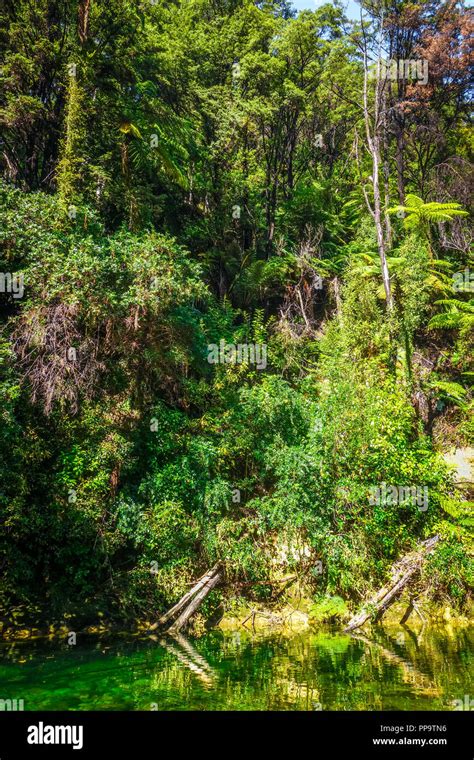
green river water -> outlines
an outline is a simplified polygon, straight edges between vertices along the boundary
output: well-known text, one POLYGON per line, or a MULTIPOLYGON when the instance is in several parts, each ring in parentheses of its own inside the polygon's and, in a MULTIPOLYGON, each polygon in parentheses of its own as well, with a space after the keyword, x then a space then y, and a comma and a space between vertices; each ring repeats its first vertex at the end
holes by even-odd
POLYGON ((46 640, 0 643, 0 699, 24 699, 24 710, 423 710, 453 710, 456 702, 474 697, 470 675, 472 671, 472 630, 449 627, 432 628, 416 633, 406 626, 393 629, 374 629, 369 638, 359 639, 337 632, 309 633, 286 635, 280 633, 260 635, 242 630, 226 633, 217 630, 195 639, 182 636, 177 638, 115 636, 103 638, 78 636, 76 645, 46 640))

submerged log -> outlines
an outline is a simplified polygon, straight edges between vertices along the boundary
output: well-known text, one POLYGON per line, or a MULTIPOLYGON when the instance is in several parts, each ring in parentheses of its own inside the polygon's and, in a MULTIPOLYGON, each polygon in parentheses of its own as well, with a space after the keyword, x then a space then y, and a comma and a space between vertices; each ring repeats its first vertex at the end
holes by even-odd
POLYGON ((208 594, 222 579, 222 566, 219 561, 197 581, 192 588, 149 629, 154 631, 158 628, 163 628, 171 621, 176 618, 175 622, 168 628, 168 632, 172 633, 176 633, 186 624, 208 594))
POLYGON ((391 580, 375 594, 351 620, 344 630, 348 632, 359 628, 373 616, 380 619, 387 609, 396 599, 410 580, 420 569, 427 555, 432 551, 439 540, 438 534, 423 542, 417 550, 406 555, 392 566, 391 580))

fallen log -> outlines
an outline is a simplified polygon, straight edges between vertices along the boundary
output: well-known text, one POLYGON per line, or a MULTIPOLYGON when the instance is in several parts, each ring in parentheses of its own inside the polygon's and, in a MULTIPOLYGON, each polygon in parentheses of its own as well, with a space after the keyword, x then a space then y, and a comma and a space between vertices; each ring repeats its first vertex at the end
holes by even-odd
POLYGON ((177 633, 185 626, 191 617, 209 593, 222 579, 222 573, 219 568, 214 575, 209 578, 190 602, 184 609, 172 625, 168 630, 169 633, 177 633))
POLYGON ((202 576, 198 580, 192 588, 171 608, 163 615, 159 619, 156 627, 163 627, 168 621, 173 619, 193 598, 206 584, 220 568, 220 563, 216 563, 213 567, 202 576))
POLYGON ((432 551, 439 540, 439 535, 436 535, 422 542, 417 550, 406 555, 392 566, 391 575, 391 580, 370 599, 364 605, 361 611, 354 616, 344 630, 349 632, 362 626, 369 618, 374 617, 378 620, 395 600, 409 581, 420 569, 427 555, 432 551))
POLYGON ((169 623, 176 618, 175 622, 167 629, 167 632, 176 633, 186 624, 208 594, 222 579, 222 564, 218 562, 198 580, 190 590, 172 607, 164 614, 159 619, 149 630, 152 631, 158 628, 163 629, 169 623))

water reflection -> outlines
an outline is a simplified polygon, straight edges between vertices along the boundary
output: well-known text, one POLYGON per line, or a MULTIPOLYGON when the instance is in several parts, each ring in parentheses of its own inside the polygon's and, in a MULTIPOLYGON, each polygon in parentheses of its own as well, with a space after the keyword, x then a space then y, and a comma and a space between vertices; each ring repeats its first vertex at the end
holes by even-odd
MULTIPOLYGON (((420 672, 412 662, 403 657, 395 651, 395 646, 388 636, 385 636, 383 642, 371 639, 360 633, 359 634, 351 633, 352 637, 364 643, 370 648, 375 648, 388 663, 398 665, 404 683, 410 684, 413 688, 430 696, 441 696, 441 691, 429 677, 420 672)), ((415 644, 418 649, 418 639, 412 630, 411 632, 414 637, 415 644)), ((400 645, 400 639, 397 643, 400 645)))
POLYGON ((209 665, 202 655, 199 654, 188 639, 182 634, 178 633, 168 637, 160 639, 160 645, 175 656, 181 664, 187 668, 206 686, 211 687, 215 682, 217 677, 215 672, 209 665))
POLYGON ((472 631, 451 627, 414 629, 405 625, 387 630, 378 625, 368 633, 345 634, 326 631, 287 636, 280 632, 265 636, 240 629, 231 633, 215 631, 193 640, 182 635, 167 637, 89 639, 78 637, 77 646, 43 641, 0 644, 0 698, 25 699, 25 709, 224 710, 375 710, 452 709, 453 701, 470 693, 470 668, 472 661, 472 631))

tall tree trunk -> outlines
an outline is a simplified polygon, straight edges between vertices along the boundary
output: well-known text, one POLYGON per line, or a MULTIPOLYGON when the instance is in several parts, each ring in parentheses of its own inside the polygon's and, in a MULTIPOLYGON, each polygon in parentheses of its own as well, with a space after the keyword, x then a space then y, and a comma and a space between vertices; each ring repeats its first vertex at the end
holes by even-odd
POLYGON ((381 265, 382 276, 388 311, 392 309, 393 305, 390 280, 386 254, 385 240, 382 221, 382 209, 379 180, 380 162, 380 140, 377 134, 373 139, 372 155, 373 163, 373 182, 374 204, 374 218, 375 222, 378 248, 381 265))
POLYGON ((381 80, 381 57, 382 47, 380 43, 376 71, 375 93, 373 123, 369 112, 368 99, 368 64, 367 41, 364 31, 363 38, 364 75, 363 94, 363 106, 365 129, 368 148, 372 158, 372 180, 374 203, 372 214, 376 228, 377 244, 380 260, 382 277, 388 311, 392 311, 393 303, 389 273, 386 254, 386 244, 383 227, 382 210, 379 176, 381 164, 381 130, 383 126, 383 95, 386 79, 381 80))

